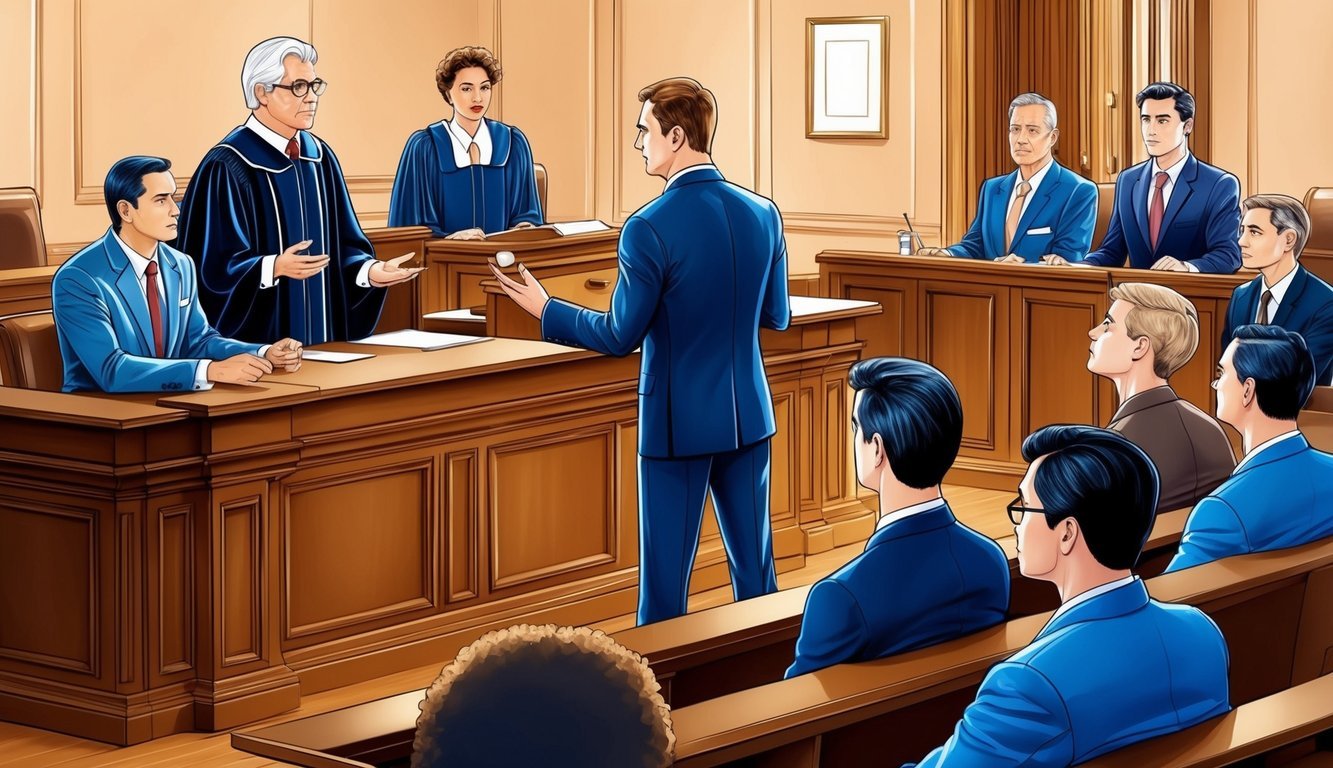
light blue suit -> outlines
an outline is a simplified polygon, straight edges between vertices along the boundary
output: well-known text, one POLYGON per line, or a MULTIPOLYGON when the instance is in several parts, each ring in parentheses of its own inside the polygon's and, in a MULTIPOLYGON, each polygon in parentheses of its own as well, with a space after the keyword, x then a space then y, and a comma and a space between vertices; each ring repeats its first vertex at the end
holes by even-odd
POLYGON ((1313 449, 1301 434, 1274 443, 1235 470, 1232 476, 1196 505, 1187 520, 1178 552, 1165 570, 1177 571, 1230 556, 1300 546, 1333 535, 1333 455, 1313 449))
POLYGON ((921 761, 919 768, 1001 768, 1005 766, 1069 766, 1130 744, 1186 728, 1229 711, 1228 654, 1223 634, 1206 614, 1191 606, 1162 604, 1150 599, 1141 579, 1076 604, 1051 620, 1028 647, 991 669, 949 740, 921 761))
POLYGON ((223 338, 208 322, 198 301, 195 268, 189 257, 160 242, 156 254, 162 281, 162 314, 165 354, 160 360, 155 355, 151 322, 145 294, 133 267, 111 230, 66 261, 54 275, 52 286, 54 316, 64 367, 63 391, 145 392, 193 390, 199 360, 219 360, 243 353, 259 354, 260 346, 223 338))
POLYGON ((1056 254, 1070 261, 1080 261, 1089 250, 1097 215, 1097 186, 1093 183, 1053 161, 1020 218, 1012 245, 1005 249, 1005 226, 1013 190, 1019 179, 1019 171, 985 180, 978 195, 977 213, 962 241, 947 248, 954 256, 977 259, 994 259, 1012 253, 1021 256, 1029 263, 1037 262, 1044 254, 1056 254))

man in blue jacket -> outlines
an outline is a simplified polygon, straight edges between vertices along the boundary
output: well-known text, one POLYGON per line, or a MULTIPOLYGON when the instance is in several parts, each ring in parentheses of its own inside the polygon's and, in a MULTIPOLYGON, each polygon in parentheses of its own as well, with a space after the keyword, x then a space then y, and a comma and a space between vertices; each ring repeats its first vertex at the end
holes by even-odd
POLYGON ((873 659, 950 640, 1004 621, 1009 599, 1010 582, 1008 560, 997 543, 957 522, 939 488, 961 445, 963 414, 957 392, 943 373, 925 363, 905 358, 873 358, 854 365, 848 381, 857 392, 853 412, 855 466, 860 484, 879 493, 880 519, 862 554, 811 588, 806 604, 795 660, 785 675, 791 677, 838 663, 873 659))
POLYGON ((709 156, 717 111, 713 94, 689 78, 670 78, 642 89, 636 148, 641 150, 648 174, 667 179, 662 195, 639 209, 624 224, 618 247, 619 273, 609 312, 597 312, 549 297, 521 264, 519 282, 492 268, 504 289, 525 311, 540 318, 545 339, 620 356, 642 346, 639 400, 640 625, 685 614, 689 580, 700 531, 705 493, 710 491, 730 565, 735 599, 740 600, 776 591, 769 513, 769 438, 776 432, 771 397, 759 347, 759 327, 783 330, 790 320, 785 243, 779 212, 772 202, 724 180, 709 156))
POLYGON ((1009 514, 1015 523, 1021 574, 1056 584, 1063 602, 1030 645, 990 670, 949 740, 922 760, 921 768, 948 766, 1065 766, 1077 764, 1135 742, 1186 728, 1229 711, 1228 654, 1223 636, 1211 619, 1193 606, 1160 604, 1150 598, 1141 580, 1131 572, 1152 527, 1158 496, 1157 474, 1146 453, 1117 433, 1093 427, 1053 424, 1026 438, 1021 453, 1031 462, 1009 514))
MULTIPOLYGON (((1127 264, 1133 268, 1232 274, 1242 265, 1236 235, 1240 222, 1238 179, 1225 171, 1197 160, 1188 150, 1187 140, 1194 127, 1195 102, 1191 94, 1177 84, 1157 82, 1137 93, 1141 131, 1149 159, 1120 173, 1115 184, 1114 206, 1106 234, 1098 249, 1088 254, 1081 264, 1116 268, 1127 264)), ((1069 261, 1055 256, 1048 262, 1061 265, 1069 261)))
POLYGON ((1298 415, 1314 388, 1314 362, 1301 335, 1273 325, 1246 325, 1239 327, 1221 359, 1213 386, 1217 393, 1217 416, 1241 432, 1245 454, 1229 478, 1194 507, 1185 525, 1179 550, 1166 570, 1180 570, 1230 556, 1302 545, 1333 535, 1333 455, 1313 449, 1297 427, 1298 415))

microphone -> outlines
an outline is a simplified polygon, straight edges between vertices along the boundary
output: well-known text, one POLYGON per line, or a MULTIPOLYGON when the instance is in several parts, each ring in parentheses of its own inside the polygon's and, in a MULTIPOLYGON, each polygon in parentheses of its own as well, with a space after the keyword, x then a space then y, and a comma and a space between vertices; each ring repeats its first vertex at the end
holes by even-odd
POLYGON ((903 212, 903 216, 908 228, 909 235, 914 236, 918 244, 918 249, 924 249, 924 243, 920 237, 919 233, 916 232, 911 224, 907 214, 903 212))

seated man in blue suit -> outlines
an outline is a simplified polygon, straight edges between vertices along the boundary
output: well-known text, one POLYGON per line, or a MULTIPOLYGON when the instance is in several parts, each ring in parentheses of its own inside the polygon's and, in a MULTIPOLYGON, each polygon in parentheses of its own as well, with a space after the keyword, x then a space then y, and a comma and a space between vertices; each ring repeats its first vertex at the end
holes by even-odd
POLYGON ((690 78, 670 78, 642 89, 637 142, 649 174, 667 179, 663 193, 634 213, 623 226, 618 247, 618 278, 608 312, 598 312, 550 297, 521 264, 518 282, 491 267, 504 290, 524 310, 541 319, 544 339, 620 356, 642 345, 639 402, 640 625, 685 614, 690 576, 700 533, 705 493, 710 491, 730 566, 736 601, 776 591, 769 511, 769 438, 776 432, 771 397, 759 346, 759 328, 785 329, 790 319, 785 241, 779 211, 771 201, 724 180, 710 157, 717 107, 712 93, 690 78))
POLYGON ((948 766, 1069 766, 1144 739, 1180 730, 1229 711, 1228 651, 1222 633, 1207 615, 1192 606, 1162 604, 1150 598, 1142 581, 1131 572, 1151 529, 1157 504, 1158 482, 1154 466, 1144 452, 1116 432, 1087 426, 1054 425, 1040 429, 1024 441, 1021 454, 1031 463, 1009 512, 1016 529, 1021 574, 1055 584, 1063 602, 1029 646, 990 670, 948 741, 924 759, 921 768, 948 766))
POLYGON ((945 249, 922 249, 921 255, 947 255, 1012 263, 1037 262, 1051 253, 1071 262, 1081 260, 1090 247, 1097 214, 1097 185, 1054 162, 1052 152, 1059 135, 1055 105, 1038 93, 1022 93, 1009 106, 1008 143, 1017 171, 984 181, 978 194, 977 213, 962 241, 945 249))
MULTIPOLYGON (((1121 267, 1127 261, 1132 268, 1233 274, 1241 265, 1236 236, 1240 222, 1238 179, 1225 171, 1197 160, 1188 150, 1187 139, 1194 126, 1195 101, 1189 92, 1174 83, 1151 83, 1137 94, 1141 131, 1149 159, 1120 173, 1116 180, 1113 209, 1102 244, 1081 262, 1086 266, 1121 267)), ((1058 256, 1047 261, 1054 264, 1068 263, 1058 256)))
POLYGON ((1298 546, 1333 535, 1333 455, 1313 449, 1297 427, 1298 415, 1314 388, 1314 363, 1301 335, 1272 325, 1243 325, 1224 352, 1213 385, 1217 394, 1217 417, 1241 432, 1245 454, 1229 478, 1194 507, 1185 525, 1178 552, 1166 570, 1176 571, 1234 555, 1298 546))
POLYGON ((1251 323, 1272 324, 1302 335, 1314 359, 1316 384, 1333 385, 1333 288, 1299 264, 1298 260, 1310 233, 1310 217, 1300 201, 1285 195, 1265 194, 1248 197, 1243 203, 1244 217, 1239 242, 1244 268, 1259 270, 1259 276, 1233 290, 1226 317, 1222 340, 1223 350, 1230 343, 1237 327, 1251 323))
POLYGON ((855 465, 860 485, 879 493, 880 519, 862 554, 811 588, 806 604, 795 660, 785 675, 791 677, 838 663, 873 659, 946 641, 1004 621, 1008 605, 1010 584, 1008 561, 997 543, 959 523, 941 495, 940 484, 956 457, 962 440, 962 407, 953 385, 940 371, 922 362, 904 358, 873 358, 854 365, 848 381, 857 392, 853 408, 855 465))
POLYGON ((300 367, 302 346, 289 338, 262 347, 221 337, 209 324, 199 304, 195 268, 190 258, 161 242, 175 238, 179 210, 172 197, 177 187, 167 159, 132 155, 115 163, 105 177, 104 196, 112 224, 107 233, 62 264, 52 282, 54 318, 64 365, 63 391, 141 392, 210 389, 215 382, 251 384, 278 366, 292 371, 300 367))

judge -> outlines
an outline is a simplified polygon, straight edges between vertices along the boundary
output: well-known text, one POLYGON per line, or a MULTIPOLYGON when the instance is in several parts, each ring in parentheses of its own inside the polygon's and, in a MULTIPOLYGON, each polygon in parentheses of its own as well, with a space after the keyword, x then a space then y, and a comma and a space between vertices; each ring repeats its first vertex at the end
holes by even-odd
POLYGON ((365 337, 374 331, 386 296, 383 288, 411 279, 421 270, 399 266, 414 254, 379 263, 357 221, 339 163, 326 143, 310 133, 319 100, 327 85, 315 75, 316 49, 300 40, 279 37, 261 42, 250 51, 243 66, 242 85, 251 116, 205 155, 193 177, 183 202, 180 229, 181 249, 199 261, 200 299, 208 316, 223 335, 254 343, 290 335, 305 345, 365 337))
POLYGON ((484 47, 462 47, 447 54, 436 70, 436 86, 454 114, 450 120, 437 122, 410 135, 403 153, 391 195, 389 226, 428 226, 436 235, 456 239, 483 239, 486 233, 543 224, 543 215, 537 193, 531 147, 523 133, 513 126, 485 118, 495 88, 503 74, 497 59, 484 47))

